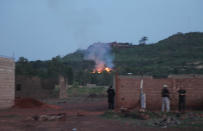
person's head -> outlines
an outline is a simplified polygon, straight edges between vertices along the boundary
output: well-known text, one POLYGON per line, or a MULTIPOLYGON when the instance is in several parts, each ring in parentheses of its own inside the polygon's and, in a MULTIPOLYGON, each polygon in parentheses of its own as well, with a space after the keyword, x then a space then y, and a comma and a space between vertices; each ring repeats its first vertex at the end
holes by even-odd
POLYGON ((110 85, 109 88, 112 89, 112 85, 110 85))
POLYGON ((167 88, 169 86, 165 84, 164 83, 163 88, 167 88))

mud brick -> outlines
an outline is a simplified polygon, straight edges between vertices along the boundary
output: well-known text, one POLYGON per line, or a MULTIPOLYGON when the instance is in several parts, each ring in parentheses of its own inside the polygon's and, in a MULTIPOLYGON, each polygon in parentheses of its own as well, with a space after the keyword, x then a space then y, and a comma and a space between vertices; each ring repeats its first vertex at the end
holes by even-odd
POLYGON ((13 106, 14 105, 15 91, 15 63, 13 59, 0 57, 0 109, 8 108, 13 106))

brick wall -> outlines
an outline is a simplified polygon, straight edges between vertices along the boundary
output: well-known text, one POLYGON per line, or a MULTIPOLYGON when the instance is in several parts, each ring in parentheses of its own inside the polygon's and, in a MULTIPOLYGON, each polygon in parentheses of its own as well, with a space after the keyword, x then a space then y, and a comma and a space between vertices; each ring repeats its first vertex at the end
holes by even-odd
POLYGON ((11 59, 0 57, 0 109, 12 107, 10 106, 13 106, 14 102, 15 94, 15 63, 13 59, 11 59))
POLYGON ((146 95, 146 105, 148 109, 161 109, 161 92, 163 84, 167 84, 170 93, 171 107, 173 109, 177 109, 178 105, 178 97, 177 88, 181 86, 183 86, 187 93, 186 94, 186 104, 187 108, 194 109, 202 109, 203 107, 203 77, 201 76, 188 76, 190 77, 184 76, 185 77, 181 76, 180 77, 176 76, 171 76, 170 78, 160 79, 155 79, 151 77, 147 77, 125 76, 116 76, 114 82, 116 90, 116 105, 118 108, 123 107, 133 108, 140 107, 140 83, 142 78, 144 82, 143 85, 143 90, 146 95))
POLYGON ((53 93, 53 90, 58 83, 58 79, 54 78, 52 78, 42 79, 38 77, 34 77, 22 76, 17 75, 16 78, 16 97, 29 97, 41 99, 53 97, 55 97, 53 93))

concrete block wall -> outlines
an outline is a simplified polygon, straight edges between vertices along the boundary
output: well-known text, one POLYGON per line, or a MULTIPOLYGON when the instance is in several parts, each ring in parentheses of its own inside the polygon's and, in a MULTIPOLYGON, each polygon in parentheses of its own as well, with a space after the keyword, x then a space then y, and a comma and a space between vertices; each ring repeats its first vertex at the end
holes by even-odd
POLYGON ((146 77, 124 76, 116 76, 115 78, 115 82, 114 82, 116 90, 116 104, 117 108, 123 107, 132 108, 140 107, 140 83, 142 78, 144 82, 143 85, 143 90, 146 95, 146 105, 148 109, 154 109, 156 110, 161 109, 161 92, 163 84, 167 84, 170 93, 171 107, 173 109, 177 109, 178 105, 178 95, 177 90, 180 86, 184 87, 187 93, 186 94, 186 105, 188 109, 203 109, 203 77, 200 76, 196 77, 186 77, 188 76, 182 77, 174 77, 159 79, 155 79, 151 77, 146 77))
POLYGON ((8 108, 13 106, 14 105, 15 93, 15 63, 13 59, 8 58, 0 57, 0 109, 8 108))

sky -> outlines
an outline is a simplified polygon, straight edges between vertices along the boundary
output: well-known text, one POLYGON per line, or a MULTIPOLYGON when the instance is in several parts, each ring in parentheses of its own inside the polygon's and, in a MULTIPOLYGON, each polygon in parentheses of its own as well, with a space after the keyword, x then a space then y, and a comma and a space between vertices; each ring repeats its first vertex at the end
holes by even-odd
POLYGON ((137 44, 141 37, 146 36, 149 38, 148 43, 154 43, 178 32, 203 32, 203 0, 0 0, 0 56, 5 56, 14 57, 17 59, 22 56, 31 60, 48 60, 58 55, 63 56, 79 49, 85 49, 90 45, 96 42, 127 42, 137 44))

